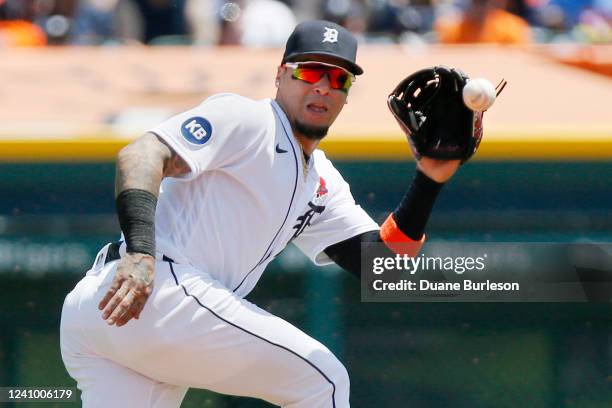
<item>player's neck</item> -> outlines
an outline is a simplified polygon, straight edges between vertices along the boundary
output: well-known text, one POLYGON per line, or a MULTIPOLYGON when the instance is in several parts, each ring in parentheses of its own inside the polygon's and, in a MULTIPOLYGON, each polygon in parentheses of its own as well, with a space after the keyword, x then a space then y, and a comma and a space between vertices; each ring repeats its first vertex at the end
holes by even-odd
POLYGON ((294 131, 294 135, 300 144, 305 155, 309 157, 311 157, 314 151, 317 147, 320 141, 321 140, 314 140, 301 135, 299 133, 295 132, 294 131))

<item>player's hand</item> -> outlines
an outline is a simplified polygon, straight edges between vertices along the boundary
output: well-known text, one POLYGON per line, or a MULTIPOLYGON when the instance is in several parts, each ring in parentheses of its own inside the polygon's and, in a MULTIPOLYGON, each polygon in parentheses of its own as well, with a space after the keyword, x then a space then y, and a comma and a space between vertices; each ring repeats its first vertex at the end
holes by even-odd
POLYGON ((439 183, 443 183, 449 180, 455 173, 461 164, 461 160, 451 160, 435 159, 423 156, 417 163, 417 167, 426 175, 431 179, 439 183))
POLYGON ((138 319, 145 304, 153 289, 155 270, 155 259, 152 255, 137 253, 127 253, 121 260, 117 268, 115 276, 111 286, 105 296, 100 302, 98 306, 100 310, 103 310, 102 317, 110 325, 114 324, 119 327, 125 325, 130 319, 134 318, 138 319))

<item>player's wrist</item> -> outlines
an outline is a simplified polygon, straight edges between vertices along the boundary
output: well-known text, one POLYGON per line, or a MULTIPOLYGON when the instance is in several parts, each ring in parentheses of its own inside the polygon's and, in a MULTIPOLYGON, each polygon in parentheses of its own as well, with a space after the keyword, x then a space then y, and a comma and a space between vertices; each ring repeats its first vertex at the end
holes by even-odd
POLYGON ((417 163, 417 170, 421 171, 425 175, 434 182, 439 183, 445 183, 452 178, 452 177, 457 171, 461 164, 461 160, 448 160, 434 159, 427 157, 422 157, 417 163))
POLYGON ((127 267, 126 271, 129 271, 125 274, 133 279, 141 281, 146 284, 150 284, 152 282, 155 275, 155 258, 149 254, 137 253, 126 253, 126 255, 123 259, 124 267, 127 267))
POLYGON ((129 189, 120 192, 116 199, 116 207, 120 226, 125 238, 126 244, 126 252, 133 254, 144 254, 155 258, 155 210, 157 202, 157 197, 149 191, 138 189, 129 189))
POLYGON ((429 195, 432 194, 437 194, 441 189, 444 186, 445 182, 438 181, 432 177, 418 166, 412 181, 411 189, 413 188, 419 190, 420 193, 429 195))
POLYGON ((409 189, 396 208, 393 212, 393 218, 398 228, 407 236, 413 240, 418 241, 423 237, 425 227, 427 223, 437 197, 444 184, 433 180, 417 168, 417 170, 409 189))
POLYGON ((137 252, 126 252, 126 257, 130 258, 132 262, 154 262, 156 257, 152 255, 147 253, 137 252))

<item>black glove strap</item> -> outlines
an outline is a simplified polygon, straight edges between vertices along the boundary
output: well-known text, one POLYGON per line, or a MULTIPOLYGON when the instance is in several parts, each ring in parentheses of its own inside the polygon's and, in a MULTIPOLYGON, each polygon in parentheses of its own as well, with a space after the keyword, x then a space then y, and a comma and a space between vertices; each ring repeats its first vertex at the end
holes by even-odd
POLYGON ((434 205, 437 196, 444 184, 436 182, 417 169, 416 173, 411 186, 393 213, 394 220, 401 231, 410 238, 416 241, 420 240, 424 234, 424 230, 434 205))
POLYGON ((155 210, 157 202, 157 197, 148 191, 139 189, 129 189, 121 192, 116 199, 116 207, 120 226, 126 241, 126 251, 132 253, 141 253, 155 256, 155 210))

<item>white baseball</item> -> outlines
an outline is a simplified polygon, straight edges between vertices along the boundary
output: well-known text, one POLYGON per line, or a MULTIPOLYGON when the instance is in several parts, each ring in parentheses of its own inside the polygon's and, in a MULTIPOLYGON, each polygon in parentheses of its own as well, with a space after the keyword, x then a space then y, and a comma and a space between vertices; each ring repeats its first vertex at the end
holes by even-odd
POLYGON ((477 78, 475 79, 469 80, 463 89, 462 95, 465 105, 473 111, 484 112, 492 106, 496 98, 496 91, 494 86, 487 80, 483 78, 477 78))

